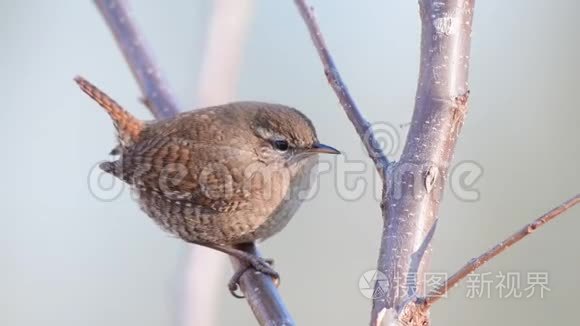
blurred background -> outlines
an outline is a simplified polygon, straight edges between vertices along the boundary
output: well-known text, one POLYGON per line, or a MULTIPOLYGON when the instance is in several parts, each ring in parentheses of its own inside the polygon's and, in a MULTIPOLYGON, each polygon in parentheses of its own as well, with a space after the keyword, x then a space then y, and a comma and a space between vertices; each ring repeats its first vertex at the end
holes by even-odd
MULTIPOLYGON (((112 36, 92 1, 0 1, 0 103, 1 181, 0 194, 0 325, 184 325, 187 270, 190 266, 188 245, 160 231, 137 207, 126 188, 108 201, 90 191, 89 177, 95 164, 106 158, 114 143, 113 127, 106 115, 72 83, 77 73, 91 80, 140 118, 149 119, 151 114, 137 100, 141 94, 112 36)), ((470 259, 578 191, 580 150, 578 96, 580 88, 579 1, 491 0, 476 3, 470 75, 471 89, 470 108, 453 163, 481 177, 466 191, 461 187, 447 190, 433 244, 432 271, 450 274, 470 259)), ((281 292, 298 325, 367 325, 371 303, 358 286, 362 274, 375 268, 382 222, 374 187, 374 171, 356 135, 324 77, 318 57, 293 2, 257 0, 249 3, 249 16, 234 98, 278 102, 298 107, 314 121, 321 139, 347 153, 320 177, 320 188, 314 199, 306 203, 284 231, 261 246, 264 256, 274 257, 282 279, 281 292), (360 195, 344 194, 361 174, 367 185, 360 195), (346 176, 352 162, 363 162, 363 173, 346 176)), ((412 112, 418 72, 420 22, 417 1, 312 1, 327 42, 352 93, 369 121, 389 126, 391 159, 400 153, 412 112)), ((577 319, 576 307, 580 258, 577 245, 580 211, 577 207, 481 269, 493 283, 478 296, 466 281, 432 309, 433 325, 530 325, 565 324, 577 319), (524 293, 520 299, 500 293, 500 274, 521 274, 521 284, 511 286, 524 293), (548 275, 543 299, 538 291, 529 299, 524 291, 531 272, 548 275)), ((133 14, 181 105, 187 109, 198 106, 199 77, 213 1, 133 1, 133 14)), ((231 297, 224 286, 232 271, 228 263, 218 290, 217 325, 252 325, 256 323, 246 302, 231 297)))

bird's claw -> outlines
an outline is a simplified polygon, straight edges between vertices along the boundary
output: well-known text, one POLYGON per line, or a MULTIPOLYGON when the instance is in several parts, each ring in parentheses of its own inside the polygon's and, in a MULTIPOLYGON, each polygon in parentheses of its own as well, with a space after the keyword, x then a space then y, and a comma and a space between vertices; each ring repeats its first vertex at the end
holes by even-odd
POLYGON ((259 257, 254 257, 244 262, 242 266, 236 271, 228 283, 228 288, 231 294, 236 298, 244 298, 244 295, 239 293, 240 288, 239 283, 240 278, 247 270, 252 269, 259 272, 271 277, 276 287, 278 287, 280 283, 280 277, 278 273, 272 268, 274 262, 273 259, 266 259, 259 257))

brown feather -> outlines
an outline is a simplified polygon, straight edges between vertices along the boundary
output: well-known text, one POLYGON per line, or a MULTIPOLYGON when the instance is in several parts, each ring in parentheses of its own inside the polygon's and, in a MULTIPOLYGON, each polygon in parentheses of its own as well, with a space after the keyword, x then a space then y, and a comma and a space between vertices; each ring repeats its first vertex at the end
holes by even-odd
POLYGON ((119 140, 123 147, 128 145, 128 144, 136 142, 140 134, 143 129, 144 123, 136 118, 128 112, 105 93, 85 79, 79 76, 74 79, 83 92, 84 92, 97 102, 100 106, 104 108, 112 119, 116 129, 117 129, 119 140))

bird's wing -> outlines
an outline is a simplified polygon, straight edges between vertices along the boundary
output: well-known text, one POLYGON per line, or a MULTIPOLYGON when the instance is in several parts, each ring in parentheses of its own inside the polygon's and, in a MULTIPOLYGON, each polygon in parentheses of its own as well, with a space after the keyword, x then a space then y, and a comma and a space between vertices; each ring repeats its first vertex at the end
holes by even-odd
POLYGON ((246 174, 257 167, 251 165, 263 164, 254 160, 255 154, 241 149, 200 142, 173 136, 167 137, 153 137, 140 141, 127 150, 109 171, 134 186, 142 190, 152 191, 162 195, 168 200, 176 200, 190 202, 195 205, 221 212, 228 212, 243 209, 249 195, 246 174))

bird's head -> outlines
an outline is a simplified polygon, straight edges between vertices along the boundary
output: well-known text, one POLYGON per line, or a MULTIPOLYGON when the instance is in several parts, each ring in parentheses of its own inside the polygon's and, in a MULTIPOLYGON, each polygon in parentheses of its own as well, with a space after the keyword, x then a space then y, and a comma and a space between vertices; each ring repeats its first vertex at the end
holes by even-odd
POLYGON ((251 127, 255 135, 259 139, 260 151, 259 155, 264 162, 271 162, 282 163, 286 166, 293 166, 298 165, 308 159, 313 158, 318 154, 340 154, 338 150, 330 146, 320 143, 316 134, 316 131, 311 121, 302 113, 296 109, 281 105, 271 104, 265 104, 257 109, 251 121, 251 127))

